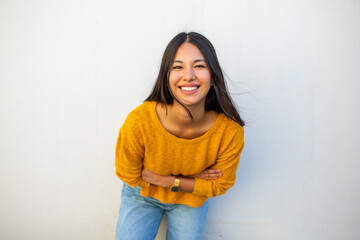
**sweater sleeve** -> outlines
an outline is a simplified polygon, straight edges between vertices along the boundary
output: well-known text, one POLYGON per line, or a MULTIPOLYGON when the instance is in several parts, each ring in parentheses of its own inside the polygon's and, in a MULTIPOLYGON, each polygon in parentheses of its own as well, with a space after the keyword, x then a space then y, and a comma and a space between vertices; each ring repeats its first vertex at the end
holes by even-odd
POLYGON ((223 194, 231 187, 234 185, 236 178, 236 173, 240 158, 241 153, 244 147, 244 129, 239 124, 240 128, 230 130, 235 132, 232 137, 224 143, 224 149, 220 154, 217 159, 215 164, 210 168, 217 169, 221 169, 223 176, 215 180, 207 180, 199 178, 195 178, 195 184, 193 192, 194 195, 213 197, 223 194))
POLYGON ((127 183, 132 187, 135 187, 139 185, 143 187, 149 187, 150 183, 142 180, 141 175, 143 165, 144 151, 143 139, 142 135, 141 130, 137 125, 137 119, 129 115, 125 121, 119 132, 116 145, 115 152, 115 161, 116 175, 123 181, 127 183))

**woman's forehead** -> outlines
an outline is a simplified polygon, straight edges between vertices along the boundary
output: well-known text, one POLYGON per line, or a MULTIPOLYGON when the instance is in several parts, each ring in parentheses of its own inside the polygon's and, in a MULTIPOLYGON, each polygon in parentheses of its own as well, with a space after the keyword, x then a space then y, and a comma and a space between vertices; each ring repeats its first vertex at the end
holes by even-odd
POLYGON ((205 60, 203 55, 201 52, 194 44, 184 42, 182 45, 180 45, 176 53, 174 58, 174 62, 179 61, 189 60, 196 61, 203 61, 205 60))

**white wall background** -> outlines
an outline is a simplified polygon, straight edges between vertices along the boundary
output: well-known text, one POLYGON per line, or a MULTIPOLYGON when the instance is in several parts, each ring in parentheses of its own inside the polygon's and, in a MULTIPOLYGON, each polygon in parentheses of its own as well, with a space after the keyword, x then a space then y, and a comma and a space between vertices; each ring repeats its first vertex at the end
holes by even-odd
MULTIPOLYGON (((225 195, 212 199, 204 239, 289 240, 351 240, 360 238, 360 206, 360 127, 360 0, 301 0, 163 1, 69 0, 65 1, 17 0, 0 0, 0 201, 0 239, 113 239, 120 200, 121 183, 114 174, 114 149, 118 130, 129 111, 141 103, 148 94, 155 80, 164 48, 170 39, 180 31, 198 31, 206 35, 215 45, 223 68, 231 80, 229 85, 234 97, 246 121, 246 144, 239 167, 236 185, 225 195)), ((164 225, 157 239, 164 239, 164 225)))

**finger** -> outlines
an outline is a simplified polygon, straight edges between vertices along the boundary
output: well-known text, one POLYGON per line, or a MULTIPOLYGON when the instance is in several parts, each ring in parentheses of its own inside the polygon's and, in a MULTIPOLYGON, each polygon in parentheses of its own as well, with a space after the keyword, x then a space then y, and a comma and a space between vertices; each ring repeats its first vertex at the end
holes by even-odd
POLYGON ((212 178, 216 178, 217 180, 217 178, 222 176, 222 174, 221 173, 218 173, 214 174, 210 174, 206 177, 212 178))
POLYGON ((212 176, 210 177, 205 178, 208 180, 215 180, 219 178, 212 176))
POLYGON ((203 172, 205 173, 210 174, 218 173, 221 173, 221 169, 207 169, 203 172))
POLYGON ((210 172, 205 173, 206 175, 211 176, 218 176, 222 175, 222 173, 218 171, 210 171, 212 172, 208 171, 210 172))

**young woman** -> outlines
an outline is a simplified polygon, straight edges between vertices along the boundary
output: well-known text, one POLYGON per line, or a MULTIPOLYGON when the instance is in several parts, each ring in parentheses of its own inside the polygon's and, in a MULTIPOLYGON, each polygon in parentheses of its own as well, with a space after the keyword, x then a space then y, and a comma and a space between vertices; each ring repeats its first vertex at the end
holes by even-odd
POLYGON ((155 239, 163 214, 166 213, 168 222, 167 239, 179 239, 194 240, 201 239, 205 223, 208 205, 207 198, 223 194, 235 183, 236 171, 244 144, 244 122, 240 117, 227 90, 223 75, 214 48, 208 39, 199 33, 192 32, 188 33, 180 33, 171 40, 164 53, 158 77, 152 92, 146 101, 129 114, 119 132, 115 153, 116 174, 124 183, 117 227, 116 239, 127 240, 138 240, 155 239))

